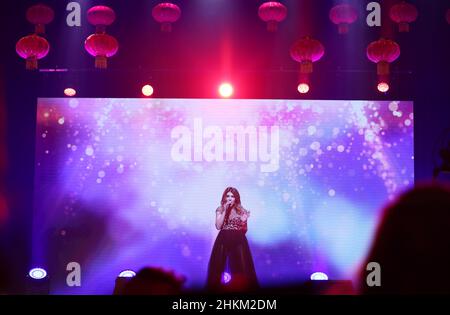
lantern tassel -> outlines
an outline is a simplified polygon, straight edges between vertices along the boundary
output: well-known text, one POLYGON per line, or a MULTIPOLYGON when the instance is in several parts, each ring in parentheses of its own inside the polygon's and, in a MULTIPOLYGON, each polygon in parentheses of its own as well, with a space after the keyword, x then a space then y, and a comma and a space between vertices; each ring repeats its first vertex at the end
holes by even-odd
POLYGON ((349 24, 347 23, 340 23, 338 26, 338 33, 341 34, 347 34, 349 29, 349 24))
POLYGON ((273 20, 267 22, 267 30, 270 32, 276 32, 277 30, 277 21, 273 20))
POLYGON ((26 59, 26 70, 36 70, 38 67, 38 61, 36 57, 37 56, 32 56, 26 59))
POLYGON ((36 24, 35 27, 35 34, 45 34, 45 25, 43 24, 36 24))
POLYGON ((302 61, 300 64, 300 73, 304 74, 308 74, 313 72, 313 65, 312 61, 302 61))
POLYGON ((105 56, 96 56, 95 59, 95 68, 102 69, 106 69, 107 67, 107 57, 105 56))
POLYGON ((381 61, 377 63, 377 74, 380 76, 384 76, 389 75, 390 71, 389 70, 389 63, 385 61, 381 61))
POLYGON ((99 34, 105 34, 106 32, 106 26, 104 25, 96 25, 96 33, 99 34))
POLYGON ((172 30, 172 28, 171 23, 165 22, 161 24, 161 31, 164 32, 171 32, 172 30))
POLYGON ((399 32, 409 32, 409 23, 405 22, 400 22, 399 25, 399 32))

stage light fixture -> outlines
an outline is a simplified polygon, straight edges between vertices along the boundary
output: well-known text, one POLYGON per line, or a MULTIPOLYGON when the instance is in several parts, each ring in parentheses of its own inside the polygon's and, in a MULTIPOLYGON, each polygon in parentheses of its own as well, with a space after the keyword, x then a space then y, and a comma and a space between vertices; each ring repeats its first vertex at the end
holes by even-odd
POLYGON ((131 278, 137 275, 136 274, 134 271, 130 270, 125 270, 121 272, 118 277, 125 278, 131 278))
POLYGON ((309 92, 310 88, 310 80, 309 73, 300 73, 298 81, 297 91, 301 94, 305 94, 309 92))
POLYGON ((47 273, 45 269, 41 268, 34 268, 29 271, 29 276, 32 278, 36 280, 40 280, 45 278, 47 275, 47 273))
POLYGON ((73 88, 69 87, 64 89, 64 94, 69 97, 72 97, 76 95, 76 90, 73 88))
POLYGON ((142 94, 147 97, 151 96, 153 94, 154 90, 152 86, 148 84, 147 84, 143 86, 141 92, 142 90, 142 94))
POLYGON ((316 272, 311 275, 310 279, 316 281, 321 281, 328 280, 328 276, 325 273, 321 272, 316 272))
POLYGON ((231 274, 227 272, 224 272, 222 275, 222 279, 221 279, 223 284, 226 284, 230 282, 232 277, 231 278, 231 274))
POLYGON ((305 94, 309 92, 309 88, 310 90, 309 84, 305 83, 300 83, 297 88, 298 92, 302 94, 305 94))
POLYGON ((36 295, 47 295, 50 291, 50 287, 49 278, 46 270, 42 268, 32 268, 29 272, 25 282, 25 288, 27 294, 36 295))
POLYGON ((232 96, 233 92, 233 86, 229 83, 222 83, 219 87, 219 92, 220 96, 224 98, 228 98, 228 97, 232 96))
POLYGON ((113 295, 119 295, 123 294, 124 289, 126 285, 132 278, 136 276, 136 273, 132 270, 124 270, 116 277, 113 295))
POLYGON ((386 93, 389 89, 389 84, 386 82, 381 81, 381 82, 378 83, 377 88, 379 92, 386 93))

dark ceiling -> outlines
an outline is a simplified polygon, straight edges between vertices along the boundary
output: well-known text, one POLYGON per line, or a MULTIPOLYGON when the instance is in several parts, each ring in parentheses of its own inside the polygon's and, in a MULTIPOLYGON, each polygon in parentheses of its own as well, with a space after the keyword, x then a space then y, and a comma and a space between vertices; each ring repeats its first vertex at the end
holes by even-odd
POLYGON ((329 21, 328 12, 333 5, 343 1, 317 0, 282 0, 288 9, 288 17, 280 24, 277 33, 269 33, 257 13, 261 0, 204 0, 174 1, 182 10, 181 19, 174 24, 172 33, 162 33, 151 15, 152 7, 161 1, 147 0, 117 1, 77 1, 81 6, 81 27, 70 27, 66 25, 66 6, 70 1, 44 1, 55 10, 55 19, 47 28, 47 38, 52 46, 49 55, 40 61, 40 68, 68 68, 68 73, 29 74, 23 70, 23 61, 15 54, 14 45, 19 38, 30 33, 34 27, 25 20, 25 11, 34 1, 10 2, 6 19, 7 39, 5 47, 8 74, 20 77, 22 82, 34 76, 40 79, 40 92, 46 96, 61 96, 61 89, 54 88, 69 81, 77 83, 81 96, 138 97, 140 82, 151 81, 156 91, 155 97, 216 97, 216 86, 221 80, 230 79, 236 86, 236 98, 299 98, 296 88, 298 65, 290 58, 289 47, 300 37, 308 35, 320 40, 325 47, 325 56, 314 65, 313 88, 306 98, 383 98, 374 88, 376 80, 375 65, 366 58, 366 48, 369 43, 383 36, 396 40, 401 46, 401 56, 392 66, 392 88, 386 98, 409 99, 415 89, 414 80, 420 72, 429 70, 426 64, 437 74, 440 69, 449 68, 448 51, 449 26, 445 20, 445 13, 450 1, 410 1, 418 6, 419 19, 411 25, 411 33, 399 34, 395 25, 388 17, 388 8, 397 1, 379 1, 382 11, 382 27, 369 27, 366 23, 366 5, 371 1, 349 0, 359 11, 359 18, 351 27, 348 35, 338 35, 336 26, 329 21), (106 31, 118 39, 120 47, 118 54, 110 59, 108 71, 94 71, 93 58, 83 48, 85 37, 94 32, 94 27, 87 22, 86 12, 92 5, 108 4, 116 11, 117 19, 106 31))

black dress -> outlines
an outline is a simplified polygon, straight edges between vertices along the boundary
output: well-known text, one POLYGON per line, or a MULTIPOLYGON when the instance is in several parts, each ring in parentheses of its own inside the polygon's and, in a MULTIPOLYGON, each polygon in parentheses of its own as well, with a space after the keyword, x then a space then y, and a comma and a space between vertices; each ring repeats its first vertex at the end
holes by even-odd
MULTIPOLYGON (((254 291, 259 287, 252 257, 246 236, 247 228, 247 222, 241 219, 243 217, 238 215, 233 208, 231 212, 225 221, 215 241, 212 251, 208 267, 207 290, 213 292, 222 291, 228 288, 245 289, 249 291, 254 291), (230 279, 223 279, 224 271, 229 274, 230 279)), ((216 211, 220 211, 219 207, 216 211)), ((243 209, 248 214, 250 213, 243 209)))

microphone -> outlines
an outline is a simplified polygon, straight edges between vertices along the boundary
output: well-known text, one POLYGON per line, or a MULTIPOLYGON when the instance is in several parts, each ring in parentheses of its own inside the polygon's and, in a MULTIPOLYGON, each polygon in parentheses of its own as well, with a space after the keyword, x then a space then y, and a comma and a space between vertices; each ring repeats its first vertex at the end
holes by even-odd
POLYGON ((228 215, 231 210, 231 202, 227 202, 225 205, 225 211, 227 217, 228 215))

